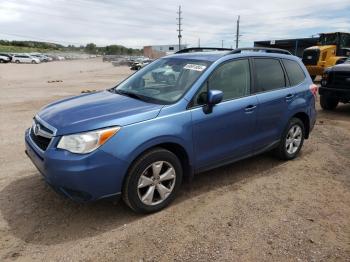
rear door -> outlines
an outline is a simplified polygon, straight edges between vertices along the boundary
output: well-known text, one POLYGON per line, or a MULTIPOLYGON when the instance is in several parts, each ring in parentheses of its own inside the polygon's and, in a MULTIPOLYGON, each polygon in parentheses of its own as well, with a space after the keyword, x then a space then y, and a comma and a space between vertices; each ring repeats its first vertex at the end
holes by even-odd
POLYGON ((288 114, 288 108, 290 104, 294 99, 295 93, 292 87, 290 88, 284 69, 280 60, 278 59, 267 57, 253 58, 255 81, 255 90, 259 105, 257 115, 257 141, 255 147, 255 151, 258 152, 264 150, 278 142, 281 136, 286 121, 285 119, 288 114))

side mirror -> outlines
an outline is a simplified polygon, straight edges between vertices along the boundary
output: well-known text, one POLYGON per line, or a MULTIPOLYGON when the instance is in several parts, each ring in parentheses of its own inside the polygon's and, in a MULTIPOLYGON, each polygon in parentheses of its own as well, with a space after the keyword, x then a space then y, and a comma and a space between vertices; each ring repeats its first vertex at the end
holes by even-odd
POLYGON ((215 105, 221 102, 223 98, 223 92, 220 90, 210 90, 208 94, 208 104, 213 106, 214 105, 215 105))
POLYGON ((207 95, 207 104, 204 105, 203 110, 205 114, 207 114, 212 113, 213 109, 214 106, 222 101, 223 97, 223 92, 219 90, 210 90, 207 95))

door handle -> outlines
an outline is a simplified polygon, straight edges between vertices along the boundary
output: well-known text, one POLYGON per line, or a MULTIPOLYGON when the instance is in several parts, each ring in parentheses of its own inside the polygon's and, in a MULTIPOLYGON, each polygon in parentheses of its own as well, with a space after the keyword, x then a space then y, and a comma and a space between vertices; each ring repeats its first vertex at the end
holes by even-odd
POLYGON ((294 96, 294 94, 289 94, 285 97, 287 101, 290 101, 294 96))
POLYGON ((245 108, 245 112, 249 112, 247 113, 254 111, 254 109, 258 106, 254 105, 249 105, 245 108))

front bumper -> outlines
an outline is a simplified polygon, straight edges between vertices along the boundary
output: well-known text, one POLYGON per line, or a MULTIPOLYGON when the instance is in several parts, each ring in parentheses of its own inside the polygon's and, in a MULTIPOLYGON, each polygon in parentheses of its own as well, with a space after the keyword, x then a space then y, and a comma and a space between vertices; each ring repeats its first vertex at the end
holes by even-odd
POLYGON ((346 88, 329 87, 327 87, 323 86, 319 87, 319 94, 321 95, 325 95, 330 96, 347 100, 350 100, 350 88, 344 89, 346 88))
POLYGON ((50 145, 45 152, 38 149, 30 137, 28 128, 25 133, 25 141, 26 153, 33 163, 43 176, 46 182, 56 191, 70 198, 75 201, 84 202, 97 200, 103 198, 115 196, 120 194, 123 180, 128 168, 128 163, 104 151, 102 147, 91 153, 83 155, 74 154, 64 150, 57 149, 53 146, 58 142, 58 138, 54 137, 50 145))

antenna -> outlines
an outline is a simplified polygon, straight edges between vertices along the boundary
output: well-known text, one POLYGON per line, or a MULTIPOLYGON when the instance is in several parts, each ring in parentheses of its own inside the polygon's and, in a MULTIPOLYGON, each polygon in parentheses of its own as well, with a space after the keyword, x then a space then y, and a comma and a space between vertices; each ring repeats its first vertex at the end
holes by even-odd
POLYGON ((184 31, 182 29, 182 19, 183 19, 181 15, 182 13, 181 9, 181 5, 179 5, 179 8, 177 13, 178 15, 177 21, 178 19, 178 30, 177 28, 178 34, 178 42, 179 40, 178 48, 179 52, 181 49, 181 43, 182 33, 180 32, 184 31))

